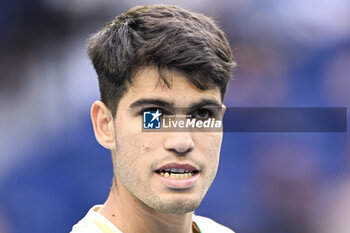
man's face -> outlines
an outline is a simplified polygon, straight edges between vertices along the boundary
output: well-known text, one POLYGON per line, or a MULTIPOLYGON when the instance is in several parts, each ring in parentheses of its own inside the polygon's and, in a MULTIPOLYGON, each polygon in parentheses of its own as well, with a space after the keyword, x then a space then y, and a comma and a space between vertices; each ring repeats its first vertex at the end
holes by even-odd
POLYGON ((172 79, 171 89, 158 81, 159 75, 155 69, 147 68, 135 76, 133 84, 119 102, 114 124, 116 139, 115 176, 117 184, 117 188, 122 185, 126 190, 127 195, 135 197, 157 211, 165 213, 186 213, 192 211, 198 207, 212 183, 217 171, 222 137, 222 132, 142 132, 142 123, 143 111, 147 109, 166 109, 168 105, 175 107, 187 107, 204 105, 202 109, 210 105, 222 105, 219 88, 207 90, 199 90, 183 76, 176 72, 170 72, 172 79), (175 173, 185 173, 177 175, 175 173))

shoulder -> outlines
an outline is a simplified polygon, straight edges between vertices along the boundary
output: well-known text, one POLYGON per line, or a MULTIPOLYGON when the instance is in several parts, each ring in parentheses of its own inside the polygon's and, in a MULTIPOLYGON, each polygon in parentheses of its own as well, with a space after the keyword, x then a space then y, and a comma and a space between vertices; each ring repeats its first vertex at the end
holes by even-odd
POLYGON ((209 218, 196 215, 193 215, 193 220, 197 225, 202 233, 218 233, 216 232, 225 233, 234 233, 234 231, 233 231, 227 227, 220 224, 209 218))
POLYGON ((93 208, 89 210, 89 211, 85 216, 84 218, 83 218, 76 224, 72 227, 72 231, 69 233, 99 233, 101 232, 94 222, 94 214, 92 211, 93 208))
POLYGON ((85 217, 81 220, 75 225, 73 227, 71 232, 69 233, 101 233, 100 229, 99 229, 91 219, 85 217))
POLYGON ((109 233, 121 233, 121 231, 117 228, 106 218, 102 215, 97 212, 101 205, 96 205, 90 209, 84 218, 80 220, 77 224, 73 226, 72 231, 69 233, 104 233, 102 232, 109 233))
POLYGON ((97 229, 93 229, 93 226, 86 226, 76 225, 76 227, 75 225, 70 233, 101 233, 101 231, 97 229))

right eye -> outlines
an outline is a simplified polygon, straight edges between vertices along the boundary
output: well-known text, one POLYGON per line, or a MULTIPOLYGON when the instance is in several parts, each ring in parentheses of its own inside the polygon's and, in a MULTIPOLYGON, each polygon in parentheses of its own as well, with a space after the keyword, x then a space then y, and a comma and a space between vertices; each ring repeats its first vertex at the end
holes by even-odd
POLYGON ((191 114, 193 118, 201 119, 205 119, 211 117, 215 116, 214 115, 214 113, 210 110, 205 108, 202 108, 195 110, 190 113, 190 116, 191 114))
POLYGON ((162 112, 160 108, 152 107, 146 107, 148 108, 144 108, 140 110, 138 114, 141 115, 145 114, 143 113, 146 112, 156 112, 158 109, 161 113, 162 112))

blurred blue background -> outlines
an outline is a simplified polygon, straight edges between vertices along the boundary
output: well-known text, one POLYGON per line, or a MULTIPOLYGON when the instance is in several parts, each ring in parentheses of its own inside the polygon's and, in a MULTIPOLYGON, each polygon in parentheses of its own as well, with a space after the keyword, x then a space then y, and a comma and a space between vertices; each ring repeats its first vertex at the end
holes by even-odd
MULTIPOLYGON (((104 25, 110 19, 133 6, 159 3, 176 4, 213 17, 219 22, 229 38, 238 65, 231 80, 225 103, 229 107, 350 107, 350 2, 346 0, 303 1, 243 0, 144 1, 80 0, 19 0, 15 1, 4 1, 0 11, 0 233, 7 233, 56 233, 69 232, 71 228, 94 204, 103 203, 107 197, 112 178, 112 168, 109 152, 99 146, 94 137, 89 116, 90 104, 99 97, 97 77, 87 57, 85 50, 85 39, 104 25)), ((220 166, 216 180, 196 214, 210 217, 232 228, 239 233, 350 233, 350 138, 348 133, 224 133, 220 166)))

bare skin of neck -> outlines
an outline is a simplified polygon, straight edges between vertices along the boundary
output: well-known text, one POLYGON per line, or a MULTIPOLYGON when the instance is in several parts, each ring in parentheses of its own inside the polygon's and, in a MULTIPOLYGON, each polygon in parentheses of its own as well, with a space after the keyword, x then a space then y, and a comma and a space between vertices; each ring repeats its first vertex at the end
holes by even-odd
POLYGON ((141 201, 132 195, 121 185, 116 186, 114 182, 107 200, 98 212, 108 219, 112 223, 121 231, 124 233, 135 233, 139 232, 150 233, 192 233, 192 218, 193 212, 182 214, 176 214, 160 213, 141 202, 141 201))

